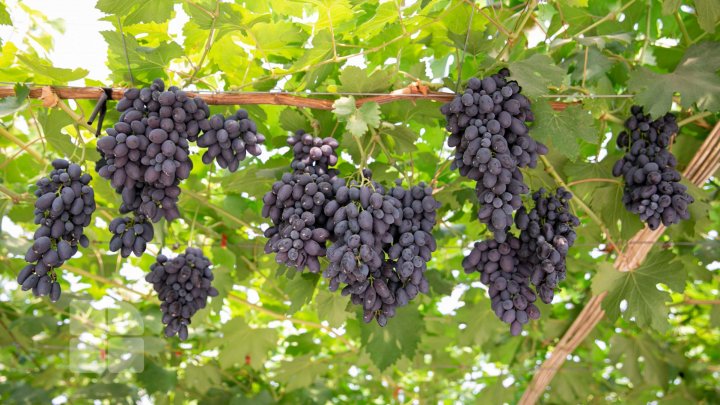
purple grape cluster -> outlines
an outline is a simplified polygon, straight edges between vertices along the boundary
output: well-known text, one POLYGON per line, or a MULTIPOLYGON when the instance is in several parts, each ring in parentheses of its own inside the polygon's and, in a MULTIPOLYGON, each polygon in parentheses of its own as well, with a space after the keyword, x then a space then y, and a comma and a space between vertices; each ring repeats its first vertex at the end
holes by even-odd
POLYGON ((520 196, 529 192, 519 168, 536 167, 538 155, 547 154, 547 148, 529 136, 529 131, 526 123, 534 120, 529 100, 521 94, 521 89, 517 82, 505 80, 510 71, 503 68, 499 73, 483 79, 470 78, 464 93, 456 95, 454 99, 441 107, 441 112, 446 116, 447 122, 446 128, 451 134, 448 139, 448 145, 456 149, 452 166, 469 179, 477 181, 476 192, 481 205, 478 215, 479 220, 487 225, 498 242, 503 242, 513 221, 513 213, 523 205, 520 196))
POLYGON ((180 192, 179 183, 189 176, 192 166, 189 156, 189 141, 195 140, 200 132, 200 123, 209 116, 209 108, 201 98, 192 98, 175 86, 166 89, 163 81, 157 78, 149 88, 129 88, 117 105, 117 110, 121 112, 118 122, 106 131, 106 135, 98 140, 97 145, 102 157, 97 169, 100 176, 110 180, 111 184, 122 197, 121 213, 142 214, 154 223, 163 217, 170 221, 180 216, 177 203, 180 192))
POLYGON ((262 152, 260 145, 264 143, 265 139, 264 135, 257 133, 257 127, 254 121, 250 119, 246 110, 239 109, 235 114, 227 118, 220 114, 214 115, 208 119, 199 121, 199 126, 203 133, 197 140, 197 146, 207 149, 202 156, 203 163, 208 164, 216 161, 221 168, 227 168, 230 172, 234 172, 238 169, 240 162, 244 160, 248 154, 258 157, 262 152))
POLYGON ((365 323, 375 319, 380 326, 386 326, 388 319, 395 315, 396 308, 406 305, 420 293, 429 293, 429 285, 425 275, 426 265, 436 247, 432 232, 439 203, 432 196, 432 189, 422 184, 407 190, 398 185, 386 192, 382 186, 376 183, 371 186, 362 186, 351 182, 349 187, 341 187, 336 194, 336 201, 340 205, 334 213, 331 222, 336 240, 328 249, 327 254, 330 264, 322 275, 329 280, 330 290, 335 292, 343 283, 342 295, 351 295, 352 303, 363 306, 365 323))
POLYGON ((51 301, 55 302, 60 298, 61 289, 55 269, 71 258, 78 250, 78 245, 88 248, 89 240, 82 230, 89 225, 96 206, 93 189, 89 184, 92 178, 88 173, 83 174, 80 166, 62 159, 56 159, 52 163, 53 168, 48 177, 44 177, 36 182, 35 223, 40 226, 33 235, 34 242, 26 253, 25 258, 28 263, 18 274, 17 281, 23 291, 31 290, 35 296, 50 296, 51 301))
POLYGON ((338 174, 329 167, 337 164, 338 158, 335 151, 339 144, 337 140, 331 137, 322 138, 318 137, 314 137, 303 130, 299 130, 292 136, 288 137, 287 142, 292 149, 293 153, 293 159, 291 163, 291 168, 296 171, 306 172, 319 175, 328 174, 333 177, 338 174))
POLYGON ((531 319, 539 319, 540 311, 534 303, 537 299, 536 293, 530 288, 531 267, 520 259, 521 241, 509 233, 501 244, 495 240, 477 242, 469 254, 462 262, 462 266, 466 273, 479 272, 481 276, 481 282, 488 287, 488 294, 491 300, 491 307, 498 318, 504 322, 510 324, 510 331, 513 336, 520 334, 524 325, 531 319))
POLYGON ((263 217, 270 218, 273 224, 263 233, 268 239, 265 246, 265 253, 275 253, 276 262, 297 268, 301 272, 306 266, 313 274, 320 271, 319 257, 325 256, 325 243, 332 235, 326 227, 328 219, 327 208, 334 199, 335 190, 344 182, 336 177, 331 178, 328 174, 319 175, 296 171, 292 173, 285 173, 280 181, 273 184, 272 190, 264 195, 263 217))
POLYGON ((188 338, 188 327, 194 314, 206 306, 208 297, 214 297, 218 295, 218 291, 211 285, 214 278, 211 268, 211 262, 200 249, 189 247, 183 254, 171 259, 161 254, 157 257, 157 261, 151 266, 151 270, 146 276, 146 281, 153 284, 154 289, 162 303, 160 307, 163 314, 162 321, 166 326, 164 332, 167 338, 176 335, 183 341, 188 338))
POLYGON ((295 136, 288 137, 287 143, 293 147, 293 172, 283 174, 281 179, 273 184, 272 189, 263 196, 263 217, 271 219, 273 225, 265 230, 264 235, 268 240, 265 246, 265 253, 275 253, 276 262, 301 270, 307 267, 310 272, 317 273, 321 270, 319 258, 326 255, 326 242, 332 238, 331 229, 327 228, 328 217, 333 214, 326 214, 336 208, 335 193, 344 184, 344 180, 338 178, 334 169, 330 169, 328 165, 337 163, 337 157, 334 150, 338 144, 336 140, 326 141, 298 131, 295 136), (310 145, 317 139, 324 149, 331 148, 329 155, 332 159, 326 158, 308 159, 313 146, 304 146, 305 138, 310 145))
POLYGON ((144 214, 135 214, 133 218, 127 217, 119 217, 112 220, 109 225, 109 229, 113 235, 110 241, 109 248, 112 252, 120 251, 122 257, 129 257, 132 253, 139 257, 144 253, 146 246, 154 237, 154 229, 150 220, 144 214))
POLYGON ((669 113, 653 122, 649 114, 645 115, 641 106, 634 106, 630 109, 632 114, 625 122, 626 131, 620 132, 616 144, 626 152, 622 159, 618 160, 613 168, 613 175, 617 177, 623 176, 625 182, 623 200, 626 208, 631 212, 639 215, 641 220, 646 222, 651 230, 656 230, 662 222, 667 227, 689 217, 688 206, 694 202, 694 198, 687 193, 687 187, 680 183, 681 175, 676 169, 677 161, 673 154, 667 149, 671 143, 673 134, 677 133, 679 129, 674 115, 669 113))
POLYGON ((575 228, 579 225, 580 221, 569 209, 569 202, 572 198, 572 194, 563 188, 557 188, 555 195, 545 195, 546 190, 542 188, 533 194, 534 208, 528 212, 524 206, 516 213, 515 224, 521 230, 520 237, 522 244, 518 254, 522 262, 530 267, 530 280, 541 300, 547 304, 551 303, 559 282, 566 278, 566 257, 576 238, 575 228))
POLYGON ((466 273, 479 272, 481 276, 481 282, 487 286, 492 308, 498 318, 509 325, 512 336, 520 334, 524 325, 530 320, 540 318, 540 311, 534 303, 538 297, 546 304, 551 303, 559 282, 566 278, 566 257, 576 238, 574 228, 579 225, 579 219, 570 212, 568 204, 573 195, 562 188, 558 189, 554 195, 546 195, 546 190, 542 188, 532 195, 535 205, 529 212, 523 205, 515 215, 515 225, 521 230, 519 239, 508 232, 502 243, 495 240, 478 242, 461 263, 466 273))

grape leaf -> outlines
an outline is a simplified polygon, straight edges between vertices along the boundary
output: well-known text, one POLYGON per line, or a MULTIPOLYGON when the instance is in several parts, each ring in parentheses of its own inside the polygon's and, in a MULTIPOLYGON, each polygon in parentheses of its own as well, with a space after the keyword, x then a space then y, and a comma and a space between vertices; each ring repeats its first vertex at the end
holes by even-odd
POLYGON ((409 306, 397 310, 396 316, 390 320, 384 328, 377 325, 375 321, 361 329, 361 339, 363 346, 373 362, 381 371, 395 363, 403 356, 412 359, 424 330, 422 318, 416 308, 409 306))
POLYGON ((291 391, 309 386, 321 375, 328 369, 325 364, 312 360, 312 355, 302 355, 294 358, 290 361, 281 362, 277 378, 280 383, 286 384, 286 390, 291 391))
POLYGON ((40 80, 46 81, 52 84, 59 84, 81 79, 88 74, 88 70, 80 68, 74 69, 61 68, 53 66, 49 63, 35 56, 27 54, 23 55, 18 54, 17 58, 28 70, 34 74, 42 77, 40 80))
POLYGON ((223 326, 223 338, 216 340, 216 346, 222 346, 219 357, 219 362, 222 368, 229 368, 236 364, 242 365, 248 363, 254 368, 260 368, 265 361, 269 350, 276 347, 277 337, 277 331, 269 328, 251 328, 242 317, 235 317, 223 326), (239 345, 237 342, 243 342, 239 345))
POLYGON ((311 301, 316 289, 317 284, 320 278, 319 274, 303 273, 287 281, 285 291, 287 291, 291 304, 287 312, 288 314, 292 314, 300 310, 303 306, 311 301))
POLYGON ((299 112, 295 110, 290 108, 286 108, 281 112, 280 117, 280 123, 283 129, 294 132, 300 129, 302 129, 306 131, 310 130, 310 125, 308 121, 304 115, 299 112))
POLYGON ((682 2, 682 0, 664 0, 663 3, 662 11, 663 15, 669 15, 674 13, 677 11, 679 7, 682 2))
POLYGON ((667 384, 669 374, 668 365, 663 359, 663 350, 655 343, 650 335, 644 334, 638 336, 632 336, 616 335, 611 338, 610 345, 609 357, 613 363, 618 363, 622 359, 622 372, 635 384, 641 384, 645 382, 658 386, 663 386, 667 384), (641 363, 639 358, 643 358, 641 363))
POLYGON ((166 369, 160 366, 146 357, 144 360, 144 366, 143 371, 138 375, 141 376, 138 380, 143 387, 150 393, 162 392, 169 392, 174 388, 177 382, 177 375, 175 371, 171 369, 166 369))
POLYGON ((676 92, 680 93, 680 104, 686 108, 691 108, 695 103, 700 110, 716 111, 720 109, 720 78, 716 73, 720 66, 720 42, 705 42, 691 46, 687 49, 680 63, 672 73, 664 74, 656 73, 646 68, 641 67, 630 74, 628 85, 630 90, 636 93, 636 104, 645 106, 645 110, 653 117, 658 117, 670 110, 673 94, 676 92))
POLYGON ((676 259, 673 253, 666 250, 649 256, 639 268, 629 272, 621 272, 614 269, 608 264, 603 264, 593 280, 592 288, 595 296, 607 291, 607 295, 604 300, 602 306, 609 318, 614 321, 621 315, 628 320, 634 319, 640 328, 650 326, 659 331, 665 331, 669 327, 667 319, 668 310, 665 303, 671 301, 670 293, 657 289, 657 284, 665 284, 677 293, 684 290, 687 273, 681 261, 676 259), (621 312, 621 304, 625 300, 627 308, 621 312))
POLYGON ((375 102, 364 103, 360 108, 356 108, 354 96, 340 98, 333 103, 333 111, 340 121, 348 122, 346 128, 353 136, 359 137, 366 133, 369 127, 377 127, 380 123, 380 106, 375 102))
POLYGON ((328 291, 324 288, 321 288, 314 299, 319 319, 326 321, 332 327, 340 327, 352 314, 346 310, 348 302, 348 298, 328 291))
POLYGON ((222 377, 219 369, 212 365, 206 364, 199 366, 188 364, 185 370, 185 384, 201 393, 205 393, 210 389, 219 385, 222 381, 222 377))
POLYGON ((716 0, 695 0, 695 6, 698 23, 703 30, 711 34, 715 32, 717 23, 720 21, 720 3, 716 0))
POLYGON ((517 81, 522 88, 522 94, 528 97, 533 98, 543 95, 548 94, 548 86, 562 84, 566 74, 565 70, 558 66, 549 56, 542 54, 535 54, 526 59, 510 63, 508 67, 511 74, 510 78, 517 81))
POLYGON ((25 85, 17 83, 14 87, 15 96, 11 96, 0 99, 0 117, 13 114, 18 111, 22 110, 27 106, 26 101, 30 91, 29 87, 25 85))
POLYGON ((574 362, 566 362, 557 374, 550 385, 553 398, 555 398, 561 403, 586 403, 587 395, 593 392, 593 389, 596 384, 591 369, 585 364, 578 364, 574 362))
POLYGON ((355 112, 356 110, 355 102, 353 96, 347 97, 342 97, 336 100, 333 104, 333 112, 339 117, 346 118, 355 112))
POLYGON ((6 25, 10 26, 12 25, 12 21, 4 3, 5 2, 0 2, 0 25, 6 25))
POLYGON ((535 117, 535 121, 530 131, 532 137, 564 155, 574 162, 579 156, 580 149, 579 145, 581 140, 596 144, 598 140, 594 126, 594 120, 589 112, 576 105, 570 106, 561 111, 554 111, 547 101, 539 101, 532 106, 535 117))
POLYGON ((359 68, 355 66, 349 66, 344 68, 340 75, 340 79, 341 85, 339 89, 343 92, 355 92, 360 93, 367 92, 371 93, 376 92, 383 92, 387 90, 392 83, 392 73, 389 71, 378 70, 368 74, 367 70, 359 68))

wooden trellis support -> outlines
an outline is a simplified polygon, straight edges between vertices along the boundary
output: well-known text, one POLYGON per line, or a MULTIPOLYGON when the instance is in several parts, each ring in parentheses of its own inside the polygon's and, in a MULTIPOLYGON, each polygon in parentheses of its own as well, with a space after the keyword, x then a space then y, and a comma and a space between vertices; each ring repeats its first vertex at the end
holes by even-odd
MULTIPOLYGON (((570 354, 578 347, 605 315, 600 305, 607 294, 603 293, 592 297, 559 341, 549 357, 538 369, 518 404, 526 405, 536 403, 570 354)), ((683 174, 686 179, 697 186, 701 186, 716 172, 720 169, 720 121, 712 130, 687 167, 683 174)), ((662 225, 654 231, 646 227, 635 235, 627 244, 628 248, 615 260, 614 267, 619 271, 626 272, 635 270, 642 264, 654 245, 650 243, 632 243, 640 241, 657 241, 666 229, 662 225)))
MULTIPOLYGON (((190 97, 200 97, 211 105, 249 105, 253 104, 276 105, 282 105, 324 110, 332 110, 335 99, 346 94, 340 93, 335 94, 323 93, 321 98, 311 93, 307 96, 280 92, 234 92, 230 91, 216 92, 202 92, 186 91, 190 97)), ((441 92, 434 92, 421 85, 412 84, 404 88, 396 90, 386 94, 377 94, 356 98, 356 105, 359 106, 365 103, 372 102, 383 104, 401 100, 433 100, 441 102, 447 102, 452 100, 456 94, 441 92)), ((46 86, 61 99, 98 99, 105 91, 100 87, 88 87, 46 86)), ((29 98, 42 98, 43 87, 36 86, 30 88, 29 98)), ((9 86, 0 87, 0 98, 15 95, 14 88, 9 86)), ((556 110, 562 110, 573 103, 550 101, 552 108, 556 110)), ((112 99, 119 100, 126 89, 122 88, 112 88, 112 99)))

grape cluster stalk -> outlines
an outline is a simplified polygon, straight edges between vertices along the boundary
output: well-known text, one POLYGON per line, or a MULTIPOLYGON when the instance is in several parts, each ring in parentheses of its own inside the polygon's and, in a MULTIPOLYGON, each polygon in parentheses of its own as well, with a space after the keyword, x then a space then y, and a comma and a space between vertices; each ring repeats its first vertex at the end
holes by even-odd
POLYGON ((653 231, 661 225, 670 226, 690 217, 687 206, 694 202, 694 198, 687 193, 687 187, 680 183, 681 175, 676 169, 677 161, 675 157, 668 149, 672 141, 672 137, 679 129, 674 115, 669 113, 653 121, 649 114, 643 114, 642 106, 632 106, 631 115, 624 123, 626 130, 620 133, 617 139, 617 146, 625 151, 625 155, 614 164, 613 175, 624 179, 624 189, 623 202, 627 210, 638 215, 653 231))
POLYGON ((162 254, 158 255, 156 262, 150 268, 150 272, 145 276, 146 281, 152 284, 161 302, 160 308, 163 314, 162 321, 166 326, 164 332, 166 337, 171 337, 177 334, 180 339, 184 341, 188 338, 188 327, 194 314, 206 306, 208 297, 214 297, 218 295, 217 289, 212 286, 213 276, 210 261, 200 249, 189 247, 185 252, 173 258, 169 258, 162 254))
POLYGON ((61 287, 55 270, 76 254, 80 246, 87 248, 90 242, 82 230, 90 224, 96 206, 93 189, 90 185, 91 175, 83 173, 80 166, 63 159, 56 159, 51 163, 53 168, 48 177, 44 177, 36 182, 35 224, 39 225, 33 236, 34 244, 26 251, 25 259, 28 263, 18 274, 17 281, 23 291, 31 290, 36 297, 50 295, 51 301, 56 302, 61 297, 61 287))
POLYGON ((501 243, 505 241, 507 230, 513 223, 513 213, 522 206, 521 195, 530 192, 519 169, 527 167, 536 168, 538 157, 547 153, 547 147, 531 138, 526 123, 534 120, 529 100, 521 94, 521 88, 516 81, 505 80, 509 75, 508 69, 503 69, 498 73, 482 79, 472 78, 468 81, 465 91, 440 108, 447 121, 446 129, 450 132, 447 144, 456 150, 452 167, 459 170, 460 174, 477 182, 476 191, 481 206, 477 218, 492 231, 496 240, 501 243))

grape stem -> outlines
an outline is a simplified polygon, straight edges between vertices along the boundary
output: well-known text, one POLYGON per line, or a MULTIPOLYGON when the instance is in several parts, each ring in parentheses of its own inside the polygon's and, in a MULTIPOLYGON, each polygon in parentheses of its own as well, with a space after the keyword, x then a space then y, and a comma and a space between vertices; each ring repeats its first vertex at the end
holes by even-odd
MULTIPOLYGON (((617 252, 618 256, 622 256, 622 252, 618 246, 613 240, 608 229, 604 223, 590 207, 584 203, 580 197, 576 195, 570 202, 575 205, 579 206, 592 220, 596 222, 603 232, 608 242, 613 248, 617 252)), ((545 168, 545 171, 553 177, 559 185, 569 190, 569 187, 555 169, 545 156, 539 156, 545 168)))
POLYGON ((47 164, 46 160, 36 151, 32 149, 22 141, 16 137, 11 133, 4 128, 5 127, 0 126, 0 136, 18 145, 21 149, 25 151, 30 155, 37 161, 42 164, 47 164))

